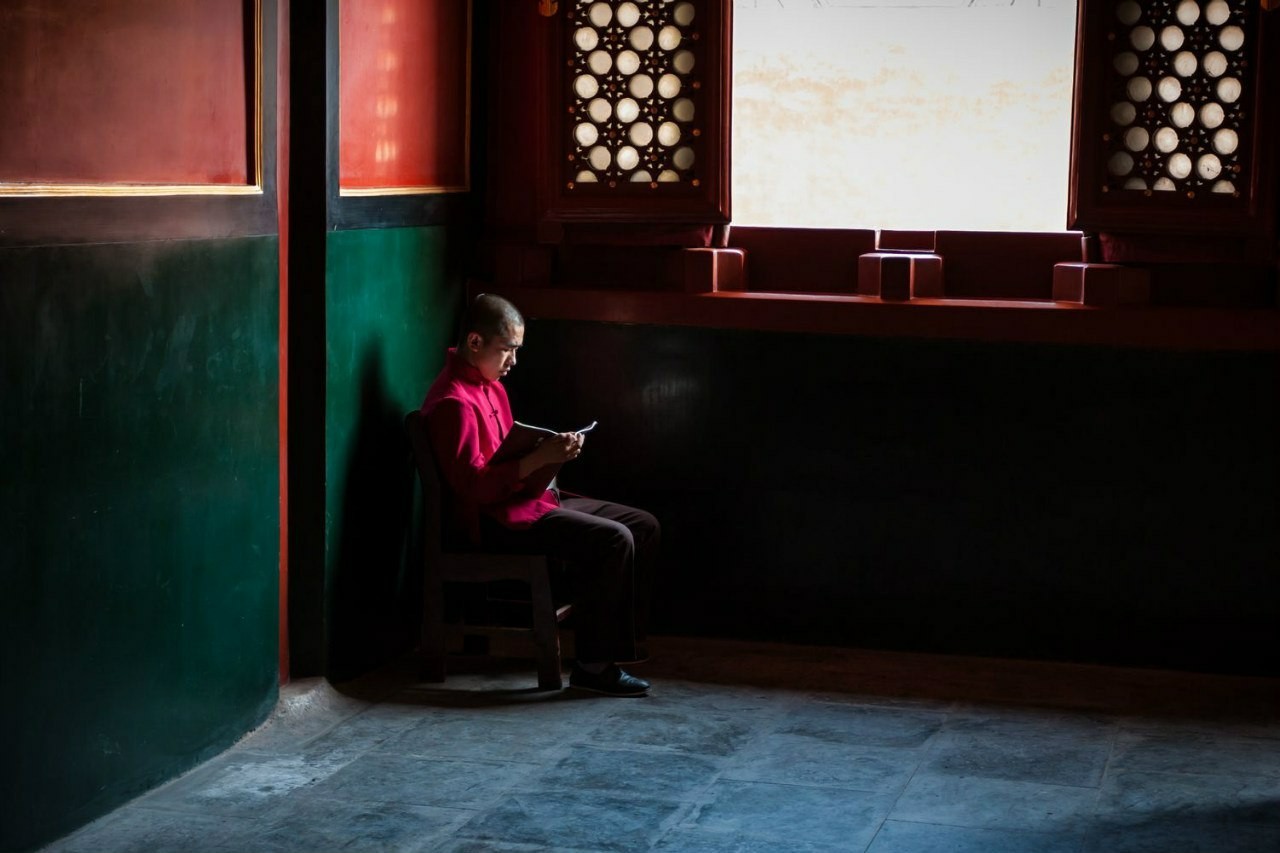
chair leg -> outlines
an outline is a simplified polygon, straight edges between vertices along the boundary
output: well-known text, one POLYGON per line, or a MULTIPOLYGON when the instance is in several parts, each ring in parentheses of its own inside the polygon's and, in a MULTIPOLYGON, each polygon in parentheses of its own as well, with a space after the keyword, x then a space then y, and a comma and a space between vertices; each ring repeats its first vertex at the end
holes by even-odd
POLYGON ((545 559, 539 559, 538 564, 530 574, 530 584, 534 637, 538 652, 538 679, 539 689, 548 691, 563 689, 558 623, 545 559))
POLYGON ((434 576, 429 570, 424 579, 424 595, 420 645, 421 677, 426 682, 444 682, 446 677, 446 657, 444 619, 443 584, 438 575, 434 576))

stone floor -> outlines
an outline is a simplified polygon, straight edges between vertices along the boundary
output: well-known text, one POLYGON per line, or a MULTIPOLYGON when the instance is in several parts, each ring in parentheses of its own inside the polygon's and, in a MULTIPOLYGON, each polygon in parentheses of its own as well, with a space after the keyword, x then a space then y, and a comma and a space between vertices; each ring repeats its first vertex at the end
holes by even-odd
POLYGON ((1280 680, 684 639, 659 638, 652 663, 635 669, 655 682, 651 696, 637 700, 536 692, 529 664, 488 663, 436 686, 416 682, 411 659, 344 686, 313 681, 289 686, 272 720, 224 754, 46 848, 59 853, 142 851, 609 851, 965 853, 1088 851, 1092 853, 1259 853, 1280 850, 1280 680))

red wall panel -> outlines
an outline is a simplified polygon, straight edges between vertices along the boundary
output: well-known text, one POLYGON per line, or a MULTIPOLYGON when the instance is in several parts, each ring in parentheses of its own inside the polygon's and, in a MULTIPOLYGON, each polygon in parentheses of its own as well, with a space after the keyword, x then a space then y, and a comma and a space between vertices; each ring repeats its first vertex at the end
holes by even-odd
POLYGON ((255 107, 252 4, 239 0, 99 0, 72 3, 68 0, 0 0, 0 115, 5 116, 0 137, 0 182, 77 183, 246 184, 255 176, 252 118, 255 107))
POLYGON ((467 186, 469 0, 340 0, 340 186, 344 189, 407 187, 462 189, 467 186))

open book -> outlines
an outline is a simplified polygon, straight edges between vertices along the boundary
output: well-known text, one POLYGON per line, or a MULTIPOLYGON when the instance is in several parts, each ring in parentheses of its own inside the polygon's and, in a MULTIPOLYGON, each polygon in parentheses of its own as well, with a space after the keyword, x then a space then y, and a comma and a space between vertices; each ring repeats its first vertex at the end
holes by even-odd
MULTIPOLYGON (((529 454, 547 437, 556 435, 558 431, 529 425, 516 421, 490 460, 489 464, 501 463, 519 459, 529 454)), ((555 463, 538 469, 525 478, 522 494, 537 495, 553 485, 556 476, 563 463, 555 463)), ((598 425, 594 420, 589 426, 575 430, 570 430, 565 432, 587 433, 598 425)))

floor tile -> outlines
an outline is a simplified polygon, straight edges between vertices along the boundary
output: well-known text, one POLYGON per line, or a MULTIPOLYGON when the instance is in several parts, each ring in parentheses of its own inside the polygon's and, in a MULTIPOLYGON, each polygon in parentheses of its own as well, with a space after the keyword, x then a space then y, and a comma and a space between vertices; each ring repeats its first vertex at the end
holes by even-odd
POLYGON ((52 845, 46 852, 303 853, 341 849, 414 853, 604 853, 629 850, 698 853, 949 853, 1076 853, 1272 853, 1280 844, 1280 679, 1211 678, 1192 674, 676 638, 654 638, 655 661, 638 671, 656 684, 646 699, 625 701, 572 691, 537 692, 528 660, 454 671, 443 685, 421 683, 411 658, 341 686, 306 681, 286 688, 271 720, 229 751, 52 845))
POLYGON ((355 756, 338 753, 309 758, 299 753, 261 754, 246 752, 231 752, 197 769, 147 797, 145 802, 148 806, 204 814, 220 814, 245 817, 257 817, 276 807, 281 800, 297 791, 324 781, 354 760, 355 756))
POLYGON ((802 840, 816 844, 843 845, 846 850, 861 851, 868 845, 892 806, 894 795, 805 786, 723 780, 713 785, 706 795, 707 801, 690 817, 689 826, 706 831, 735 834, 745 838, 770 839, 780 845, 802 840))
POLYGON ((787 853, 850 853, 850 847, 844 843, 822 843, 809 841, 802 837, 804 833, 797 833, 782 846, 776 838, 749 837, 727 832, 715 832, 692 828, 677 827, 666 834, 651 848, 656 853, 779 853, 783 850, 787 853))
MULTIPOLYGON (((540 845, 553 849, 577 849, 593 851, 646 851, 684 807, 674 802, 630 797, 624 798, 584 791, 575 793, 554 792, 520 793, 509 795, 459 829, 458 838, 476 841, 540 845)), ((475 850, 492 849, 482 845, 475 850)))
MULTIPOLYGON (((424 714, 420 709, 408 709, 400 705, 379 704, 343 720, 325 732, 305 742, 301 748, 304 752, 315 754, 338 752, 358 755, 381 746, 404 731, 422 722, 424 714)), ((247 747, 255 751, 261 751, 254 747, 247 747)))
POLYGON ((889 820, 885 822, 866 853, 1079 853, 1083 838, 1082 832, 1037 833, 1021 831, 950 826, 889 820))
POLYGON ((800 735, 826 741, 866 746, 915 747, 923 746, 941 729, 946 717, 943 713, 854 704, 801 702, 794 704, 776 731, 781 734, 800 735))
POLYGON ((479 839, 451 838, 431 847, 431 853, 599 853, 595 851, 567 847, 560 844, 531 844, 499 841, 491 839, 479 839))
POLYGON ((551 768, 529 778, 527 783, 539 790, 569 792, 586 790, 619 795, 630 795, 670 800, 683 800, 707 788, 715 778, 719 768, 718 763, 701 756, 667 752, 609 749, 583 745, 572 748, 568 755, 551 768))
POLYGON ((786 784, 847 788, 853 790, 894 792, 901 791, 916 771, 924 755, 920 749, 864 746, 795 735, 765 735, 729 760, 722 778, 743 781, 776 782, 786 784))
POLYGON ((1043 832, 1059 832, 1085 825, 1099 793, 1096 789, 1051 785, 1031 782, 955 776, 921 771, 913 778, 899 799, 890 816, 893 820, 973 827, 1010 829, 1043 832))
POLYGON ((1104 821, 1115 824, 1132 824, 1160 820, 1181 820, 1198 823, 1228 822, 1280 824, 1280 778, 1171 773, 1148 773, 1137 771, 1120 771, 1109 774, 1102 788, 1095 813, 1104 821))
POLYGON ((696 709, 664 710, 635 707, 622 708, 606 719, 590 732, 587 739, 592 743, 611 746, 640 745, 710 756, 726 756, 743 746, 754 733, 747 720, 741 720, 731 713, 710 713, 696 709))
POLYGON ((1203 732, 1147 732, 1122 731, 1117 740, 1110 768, 1117 770, 1216 774, 1221 775, 1254 775, 1280 778, 1280 740, 1267 738, 1226 736, 1203 732))
POLYGON ((544 720, 526 719, 520 715, 510 716, 497 716, 487 713, 462 712, 450 714, 432 714, 377 747, 378 751, 425 757, 452 757, 529 762, 540 761, 583 737, 585 733, 580 722, 573 720, 544 720))
POLYGON ((1040 782, 1059 785, 1093 787, 1100 785, 1112 748, 1114 728, 1107 724, 1090 724, 1085 721, 1053 716, 1003 714, 986 718, 965 716, 949 722, 933 741, 925 768, 936 773, 1040 782))
POLYGON ((396 802, 459 808, 476 808, 488 805, 513 786, 524 782, 533 765, 491 761, 427 760, 410 756, 397 756, 372 753, 353 762, 312 788, 309 793, 316 797, 362 802, 396 802))
POLYGON ((367 851, 371 853, 414 853, 433 849, 462 824, 474 817, 474 811, 401 803, 361 803, 314 798, 282 804, 276 813, 265 817, 250 849, 255 853, 305 853, 309 851, 367 851))
POLYGON ((945 728, 947 732, 980 735, 1032 736, 1047 735, 1077 739, 1092 742, 1113 739, 1122 726, 1116 718, 1106 715, 1034 708, 978 706, 964 704, 957 707, 949 714, 945 728))
POLYGON ((195 814, 126 806, 87 826, 78 832, 46 849, 47 853, 179 853, 227 853, 231 851, 251 849, 243 845, 252 842, 260 826, 250 819, 211 814, 195 814))
POLYGON ((708 684, 694 680, 661 680, 644 701, 645 710, 697 710, 712 713, 728 713, 749 718, 774 718, 782 712, 785 700, 794 695, 791 691, 776 687, 758 687, 747 685, 708 684))

